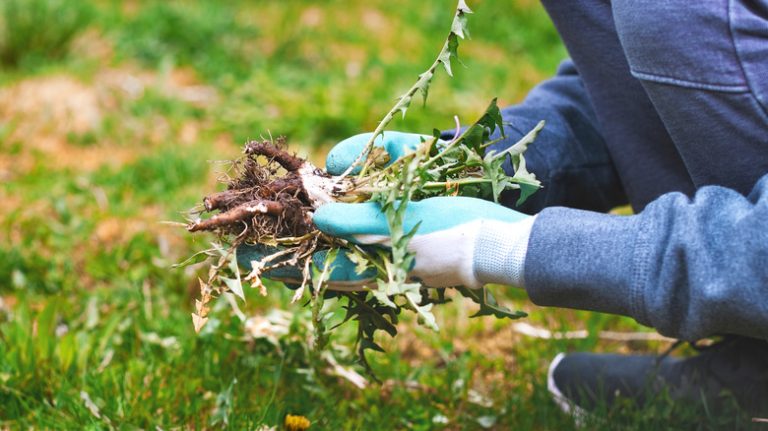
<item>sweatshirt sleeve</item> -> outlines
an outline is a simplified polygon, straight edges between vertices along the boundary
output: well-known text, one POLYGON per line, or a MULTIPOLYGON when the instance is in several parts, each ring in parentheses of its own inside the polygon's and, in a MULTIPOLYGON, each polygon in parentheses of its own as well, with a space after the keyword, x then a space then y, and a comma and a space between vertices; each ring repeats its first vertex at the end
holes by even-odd
MULTIPOLYGON (((515 205, 519 191, 509 191, 502 195, 501 203, 508 207, 530 214, 536 213, 548 206, 561 206, 605 212, 628 201, 613 163, 610 157, 591 103, 578 72, 571 60, 566 60, 559 67, 556 75, 532 89, 521 103, 502 109, 506 138, 488 149, 499 152, 514 144, 540 121, 544 119, 547 123, 533 144, 529 146, 525 154, 527 168, 541 180, 543 187, 519 207, 515 205)), ((515 174, 508 160, 504 167, 509 175, 515 174)), ((453 136, 454 131, 445 131, 446 136, 453 136)), ((497 131, 494 139, 500 136, 497 131)))
POLYGON ((690 340, 721 334, 735 334, 768 339, 768 176, 766 174, 746 197, 726 188, 711 186, 701 188, 692 200, 679 193, 666 194, 649 204, 642 213, 632 216, 615 216, 564 208, 549 208, 540 213, 532 229, 524 268, 526 288, 533 302, 540 305, 574 308, 627 315, 665 335, 690 340))

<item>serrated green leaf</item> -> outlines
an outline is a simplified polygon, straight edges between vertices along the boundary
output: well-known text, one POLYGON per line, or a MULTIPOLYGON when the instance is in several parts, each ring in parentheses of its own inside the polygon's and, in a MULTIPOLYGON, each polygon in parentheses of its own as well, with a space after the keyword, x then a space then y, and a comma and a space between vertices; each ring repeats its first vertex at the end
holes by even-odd
MULTIPOLYGON (((514 158, 516 156, 523 154, 531 143, 533 143, 539 133, 545 125, 545 121, 542 120, 530 131, 516 142, 516 143, 505 150, 497 154, 495 157, 502 158, 508 155, 514 158)), ((518 166, 514 165, 515 169, 518 166)))
POLYGON ((371 291, 374 297, 382 304, 392 308, 396 308, 397 306, 388 296, 395 294, 390 292, 394 290, 392 282, 384 280, 378 279, 377 282, 377 289, 371 291))
POLYGON ((233 389, 237 381, 234 377, 227 389, 221 392, 216 396, 215 405, 208 423, 212 426, 219 425, 223 425, 226 427, 229 423, 230 416, 233 410, 233 389))
POLYGON ((497 105, 497 99, 494 98, 489 104, 481 117, 471 126, 465 130, 461 137, 462 143, 466 146, 474 150, 476 153, 481 154, 485 144, 489 137, 498 127, 502 136, 505 134, 503 127, 503 119, 500 111, 497 105))
POLYGON ((407 243, 414 237, 418 230, 421 225, 422 221, 419 221, 411 228, 409 232, 403 234, 399 244, 403 247, 407 246, 407 243))
POLYGON ((467 19, 466 15, 464 11, 459 10, 459 12, 455 16, 451 28, 451 32, 460 38, 464 39, 469 37, 467 26, 467 19))
POLYGON ((486 133, 483 127, 476 123, 468 128, 462 136, 462 143, 473 150, 477 150, 482 145, 485 140, 486 133))
POLYGON ((354 318, 358 320, 363 327, 363 329, 372 335, 374 331, 380 329, 385 331, 391 336, 395 336, 397 332, 397 328, 388 320, 383 315, 388 314, 396 324, 396 315, 397 309, 391 309, 378 303, 376 299, 373 298, 366 300, 367 292, 344 293, 349 299, 345 321, 354 318))
POLYGON ((331 249, 325 254, 322 268, 314 268, 314 272, 312 279, 313 286, 315 292, 320 292, 328 286, 324 285, 329 278, 333 264, 337 257, 339 252, 338 248, 331 249))
POLYGON ((427 99, 429 90, 429 86, 434 75, 433 69, 430 69, 419 75, 419 79, 417 80, 416 87, 423 97, 423 105, 426 106, 427 99))
POLYGON ((475 151, 469 148, 463 148, 464 153, 463 155, 464 159, 462 165, 467 168, 475 167, 478 166, 482 166, 483 162, 483 158, 475 151))
POLYGON ((447 288, 431 288, 424 292, 423 301, 434 304, 443 304, 447 303, 452 302, 451 298, 446 297, 447 288), (435 292, 435 296, 430 295, 435 292))
MULTIPOLYGON (((453 77, 451 66, 451 58, 452 54, 451 54, 450 50, 444 50, 439 54, 438 60, 442 65, 444 67, 445 71, 449 76, 453 77)), ((452 34, 450 35, 448 41, 448 46, 451 46, 451 42, 456 40, 456 36, 452 34)), ((457 47, 457 42, 456 45, 457 47)))
POLYGON ((204 261, 210 257, 208 253, 212 250, 203 250, 193 255, 181 262, 176 264, 172 265, 172 268, 176 269, 177 268, 183 268, 187 266, 193 265, 204 261))
POLYGON ((493 98, 487 107, 484 113, 476 123, 486 128, 490 136, 496 129, 498 127, 502 136, 504 136, 503 122, 503 118, 497 103, 497 98, 493 98))
POLYGON ((370 261, 356 250, 352 249, 347 251, 346 254, 347 258, 353 263, 355 264, 355 274, 359 275, 363 274, 371 265, 370 261))
POLYGON ((456 287, 457 291, 463 296, 470 299, 474 302, 480 305, 479 311, 470 317, 477 317, 481 316, 492 315, 498 318, 508 318, 513 320, 528 316, 524 311, 517 311, 513 312, 509 308, 499 305, 495 298, 488 289, 484 287, 479 289, 469 289, 465 287, 456 287))
POLYGON ((520 189, 520 196, 516 204, 516 205, 520 206, 523 202, 542 186, 540 182, 533 173, 527 171, 526 166, 525 159, 522 155, 518 155, 519 160, 516 169, 515 174, 512 178, 513 182, 519 185, 520 189))
POLYGON ((368 349, 384 353, 385 351, 383 348, 376 343, 370 339, 361 339, 361 349, 366 350, 368 349))
POLYGON ((401 112, 402 113, 402 117, 404 118, 412 100, 412 97, 409 95, 403 95, 398 103, 397 111, 401 112))
POLYGON ((434 304, 430 303, 425 305, 419 305, 421 298, 421 293, 417 289, 421 286, 417 284, 412 284, 410 289, 405 294, 406 298, 408 299, 409 303, 417 312, 421 318, 424 325, 435 331, 440 331, 434 315, 431 311, 434 304))
POLYGON ((520 196, 516 202, 516 206, 520 206, 533 194, 537 191, 540 187, 528 184, 521 183, 519 184, 520 192, 520 196))
POLYGON ((491 133, 493 133, 496 127, 498 127, 500 131, 501 136, 505 137, 503 117, 499 108, 497 104, 497 100, 495 97, 490 104, 486 112, 488 116, 489 120, 493 121, 493 125, 489 127, 491 133))

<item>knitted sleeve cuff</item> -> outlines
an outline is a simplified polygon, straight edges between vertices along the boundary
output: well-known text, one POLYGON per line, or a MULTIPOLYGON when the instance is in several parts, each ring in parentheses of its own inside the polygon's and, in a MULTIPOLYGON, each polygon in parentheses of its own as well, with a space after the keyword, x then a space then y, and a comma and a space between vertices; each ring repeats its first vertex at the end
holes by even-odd
POLYGON ((519 222, 511 223, 489 220, 485 221, 479 231, 475 246, 473 258, 475 277, 484 284, 491 283, 524 287, 524 276, 523 272, 530 234, 536 215, 519 222))

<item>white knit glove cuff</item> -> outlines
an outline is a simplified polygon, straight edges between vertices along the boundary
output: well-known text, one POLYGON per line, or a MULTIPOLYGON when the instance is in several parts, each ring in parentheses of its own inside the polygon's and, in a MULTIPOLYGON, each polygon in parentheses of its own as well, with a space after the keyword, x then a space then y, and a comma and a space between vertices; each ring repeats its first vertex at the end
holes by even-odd
POLYGON ((536 216, 514 223, 510 223, 492 220, 485 220, 476 240, 473 259, 475 276, 484 284, 490 283, 524 287, 524 267, 529 238, 536 216))

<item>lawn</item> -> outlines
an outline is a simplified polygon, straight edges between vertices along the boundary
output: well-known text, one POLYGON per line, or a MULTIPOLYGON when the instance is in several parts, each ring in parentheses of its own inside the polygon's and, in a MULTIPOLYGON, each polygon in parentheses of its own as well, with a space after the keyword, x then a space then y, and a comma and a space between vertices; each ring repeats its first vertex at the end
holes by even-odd
MULTIPOLYGON (((669 347, 669 341, 610 341, 600 331, 649 332, 630 319, 585 312, 540 308, 531 304, 523 291, 499 286, 494 290, 508 306, 529 312, 526 324, 558 334, 583 329, 578 338, 527 336, 516 322, 470 317, 475 306, 459 299, 436 311, 441 332, 433 332, 408 319, 399 324, 399 337, 380 339, 386 353, 368 354, 379 383, 364 373, 348 350, 354 338, 350 327, 333 332, 333 359, 326 355, 320 367, 308 348, 310 309, 290 303, 291 291, 273 283, 266 298, 249 289, 241 320, 223 299, 216 303, 209 324, 197 335, 190 319, 204 266, 172 267, 206 246, 211 237, 192 236, 173 222, 184 222, 183 213, 216 187, 223 160, 237 157, 246 138, 285 135, 292 149, 322 166, 325 153, 336 141, 370 129, 437 54, 448 29, 453 1, 213 1, 6 0, 0 4, 0 370, 0 429, 259 429, 282 428, 287 414, 307 417, 313 429, 449 429, 576 429, 572 419, 559 411, 546 392, 546 365, 558 352, 585 350, 658 353, 669 347)), ((395 120, 394 129, 427 133, 452 126, 454 114, 470 122, 494 96, 504 105, 520 101, 531 87, 552 74, 566 53, 545 13, 536 1, 470 1, 472 38, 459 48, 464 67, 457 67, 452 80, 442 73, 435 80, 427 107, 413 106, 405 120, 395 120)), ((717 425, 719 418, 689 414, 672 404, 662 402, 641 412, 629 405, 603 413, 589 428, 642 429, 717 425)))

